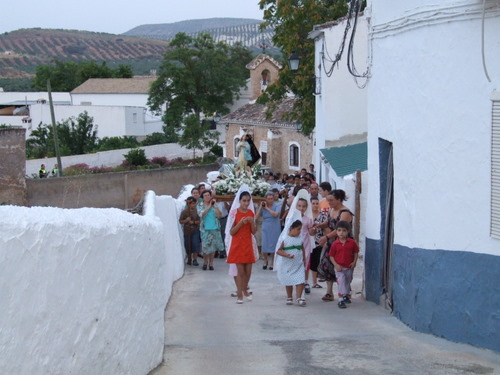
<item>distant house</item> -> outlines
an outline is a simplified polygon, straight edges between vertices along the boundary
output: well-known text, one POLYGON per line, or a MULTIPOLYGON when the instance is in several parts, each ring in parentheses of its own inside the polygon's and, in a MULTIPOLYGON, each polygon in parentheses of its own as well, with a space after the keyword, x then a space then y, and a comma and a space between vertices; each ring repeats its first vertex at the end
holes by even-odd
MULTIPOLYGON (((96 125, 98 137, 125 136, 133 136, 142 137, 155 132, 162 132, 163 123, 160 117, 150 112, 147 107, 148 91, 155 77, 135 77, 128 79, 89 79, 70 93, 53 93, 55 120, 61 122, 71 117, 75 118, 85 111, 93 118, 96 125)), ((0 92, 0 123, 16 126, 23 126, 28 130, 27 135, 40 124, 51 124, 51 118, 48 97, 48 93, 14 93, 0 92)))

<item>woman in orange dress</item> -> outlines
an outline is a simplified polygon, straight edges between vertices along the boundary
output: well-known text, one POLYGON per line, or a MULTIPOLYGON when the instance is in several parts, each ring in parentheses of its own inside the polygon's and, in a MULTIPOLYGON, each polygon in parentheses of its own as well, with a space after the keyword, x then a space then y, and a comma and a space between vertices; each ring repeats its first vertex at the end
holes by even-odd
POLYGON ((230 250, 227 259, 227 263, 236 264, 237 270, 236 280, 237 288, 237 304, 243 303, 243 295, 245 295, 247 300, 251 300, 252 296, 247 290, 252 268, 252 264, 256 262, 253 245, 253 236, 256 231, 256 227, 254 218, 255 214, 249 207, 251 199, 251 194, 247 191, 243 191, 239 196, 239 208, 236 209, 234 221, 230 229, 231 241, 230 250))

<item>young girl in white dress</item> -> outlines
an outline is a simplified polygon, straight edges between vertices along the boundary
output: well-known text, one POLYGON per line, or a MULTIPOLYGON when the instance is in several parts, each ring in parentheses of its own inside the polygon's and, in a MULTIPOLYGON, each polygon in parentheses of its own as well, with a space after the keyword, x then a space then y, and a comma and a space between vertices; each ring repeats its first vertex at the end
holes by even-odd
POLYGON ((303 239, 301 235, 302 223, 300 220, 296 220, 290 225, 288 233, 282 240, 275 254, 281 257, 280 262, 277 262, 277 276, 281 284, 285 286, 287 296, 286 305, 293 305, 293 287, 295 284, 296 290, 296 298, 299 306, 305 306, 306 302, 302 297, 305 279, 305 252, 303 246, 303 239))

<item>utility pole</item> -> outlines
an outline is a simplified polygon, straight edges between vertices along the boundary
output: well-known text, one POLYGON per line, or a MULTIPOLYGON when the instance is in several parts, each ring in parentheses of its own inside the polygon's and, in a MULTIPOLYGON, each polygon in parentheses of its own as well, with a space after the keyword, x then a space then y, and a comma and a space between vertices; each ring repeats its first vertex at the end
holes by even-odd
POLYGON ((53 104, 51 90, 50 78, 47 81, 47 86, 51 116, 51 120, 53 129, 54 137, 54 143, 57 160, 58 168, 58 174, 59 176, 63 176, 63 169, 61 160, 57 130, 55 119, 54 109, 53 104))

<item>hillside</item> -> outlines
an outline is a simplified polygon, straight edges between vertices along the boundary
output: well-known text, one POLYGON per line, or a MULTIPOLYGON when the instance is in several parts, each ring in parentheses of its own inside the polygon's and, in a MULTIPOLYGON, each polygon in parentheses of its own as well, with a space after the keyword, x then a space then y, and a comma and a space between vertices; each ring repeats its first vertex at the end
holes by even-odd
POLYGON ((189 35, 194 36, 202 32, 210 33, 216 41, 224 41, 230 44, 240 42, 246 47, 255 51, 260 50, 264 41, 266 48, 270 49, 272 53, 279 53, 277 49, 272 47, 272 42, 273 30, 270 28, 260 31, 261 20, 249 19, 225 18, 212 18, 208 19, 190 20, 166 24, 160 24, 142 25, 134 28, 124 33, 124 35, 169 41, 179 32, 183 32, 189 35))
POLYGON ((110 34, 71 30, 64 30, 38 29, 22 29, 0 35, 0 78, 17 78, 26 77, 27 73, 33 74, 38 65, 48 64, 55 59, 62 61, 82 61, 86 60, 105 61, 111 66, 119 64, 126 64, 131 65, 136 73, 145 73, 152 67, 157 67, 168 47, 168 43, 164 41, 110 34), (143 72, 137 72, 142 67, 143 72))
POLYGON ((264 44, 268 53, 280 56, 279 50, 272 46, 273 29, 266 29, 262 33, 259 29, 261 21, 253 19, 221 18, 190 20, 167 24, 143 25, 136 27, 121 35, 72 30, 31 28, 0 34, 0 87, 4 87, 7 91, 29 90, 31 78, 39 65, 50 64, 53 60, 78 62, 88 60, 99 62, 105 61, 111 68, 121 64, 130 65, 136 75, 149 74, 151 69, 157 69, 168 47, 168 42, 176 33, 181 32, 194 36, 201 32, 206 32, 212 35, 216 41, 224 41, 230 44, 240 42, 255 54, 261 53, 264 44))

